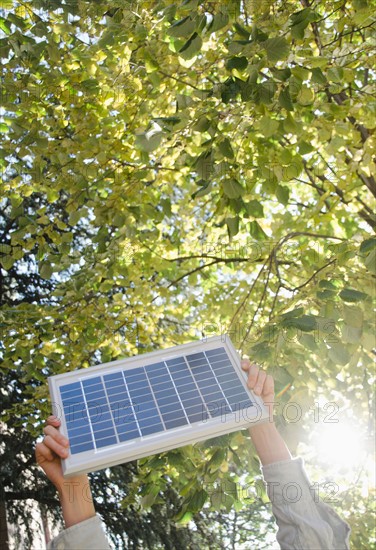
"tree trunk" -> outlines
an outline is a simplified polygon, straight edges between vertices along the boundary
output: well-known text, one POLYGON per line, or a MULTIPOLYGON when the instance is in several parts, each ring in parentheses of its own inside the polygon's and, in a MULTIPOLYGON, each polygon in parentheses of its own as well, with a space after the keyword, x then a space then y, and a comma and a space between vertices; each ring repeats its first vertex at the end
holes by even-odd
POLYGON ((1 491, 0 498, 0 548, 3 550, 9 550, 8 528, 6 514, 6 507, 5 502, 4 493, 5 492, 1 491))

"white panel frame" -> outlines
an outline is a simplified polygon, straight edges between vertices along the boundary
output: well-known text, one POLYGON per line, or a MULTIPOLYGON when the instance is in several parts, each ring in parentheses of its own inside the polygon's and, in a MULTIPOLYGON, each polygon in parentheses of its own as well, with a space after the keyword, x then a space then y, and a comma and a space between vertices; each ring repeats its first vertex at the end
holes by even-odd
POLYGON ((70 454, 67 459, 62 460, 63 475, 67 477, 97 470, 194 443, 239 430, 254 424, 265 422, 269 420, 269 414, 260 397, 255 395, 247 386, 247 373, 242 370, 239 357, 228 335, 212 337, 173 347, 110 362, 87 368, 49 377, 48 380, 53 412, 61 421, 60 432, 68 438, 67 428, 59 388, 63 385, 122 370, 128 370, 192 353, 204 352, 219 347, 224 347, 227 352, 235 371, 254 405, 245 409, 192 424, 171 429, 167 431, 144 436, 125 442, 99 449, 95 449, 76 454, 70 454))

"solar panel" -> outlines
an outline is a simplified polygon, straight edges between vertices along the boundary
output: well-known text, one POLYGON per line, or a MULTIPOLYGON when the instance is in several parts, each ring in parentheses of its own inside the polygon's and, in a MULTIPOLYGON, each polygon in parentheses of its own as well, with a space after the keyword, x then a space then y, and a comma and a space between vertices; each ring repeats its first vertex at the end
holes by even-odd
POLYGON ((91 471, 125 462, 241 429, 249 424, 268 420, 268 415, 261 399, 246 387, 247 376, 241 369, 239 357, 228 336, 219 336, 182 345, 63 374, 49 377, 49 384, 54 414, 61 419, 61 431, 70 441, 69 457, 62 461, 64 476, 91 471))

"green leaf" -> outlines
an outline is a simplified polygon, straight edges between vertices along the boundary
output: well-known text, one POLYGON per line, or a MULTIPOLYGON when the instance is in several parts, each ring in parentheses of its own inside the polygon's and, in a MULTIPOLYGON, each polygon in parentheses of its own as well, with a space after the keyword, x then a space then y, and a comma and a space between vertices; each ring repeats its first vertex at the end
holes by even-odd
POLYGON ((115 216, 113 217, 112 222, 115 226, 116 227, 122 227, 126 221, 126 216, 124 213, 120 212, 116 212, 115 216))
POLYGON ((336 343, 338 344, 333 344, 329 345, 331 346, 328 352, 328 356, 335 364, 339 364, 343 366, 347 364, 350 361, 351 357, 348 351, 345 346, 341 343, 336 343))
POLYGON ((268 237, 266 233, 265 233, 259 224, 255 219, 254 221, 250 222, 249 232, 252 237, 256 240, 261 240, 259 241, 266 240, 268 237))
POLYGON ((263 135, 267 138, 275 135, 279 127, 279 121, 275 119, 273 119, 267 116, 265 116, 261 118, 260 123, 260 129, 263 135))
POLYGON ((299 39, 304 39, 304 29, 308 26, 310 22, 317 20, 319 16, 310 8, 306 8, 295 13, 290 16, 290 21, 291 33, 294 38, 299 39))
POLYGON ((303 155, 308 154, 315 150, 314 146, 311 144, 303 140, 298 143, 299 151, 300 154, 303 155))
MULTIPOLYGON (((203 186, 198 190, 191 195, 191 197, 192 199, 204 196, 210 192, 212 188, 210 182, 204 182, 203 186)), ((200 182, 196 182, 199 184, 200 184, 200 182)))
POLYGON ((303 86, 299 92, 297 98, 298 102, 302 105, 310 105, 314 102, 315 96, 314 91, 310 88, 303 86))
POLYGON ((215 510, 220 511, 223 505, 224 501, 224 493, 222 488, 220 487, 219 489, 214 491, 210 494, 210 498, 211 504, 215 510))
POLYGON ((319 287, 322 288, 323 288, 336 291, 338 290, 337 286, 331 281, 329 281, 325 279, 324 279, 319 282, 319 287))
POLYGON ((303 315, 299 317, 292 317, 284 320, 282 323, 283 326, 288 327, 296 328, 305 332, 309 332, 314 330, 317 326, 317 322, 314 316, 308 315, 303 315))
POLYGON ((247 215, 256 218, 263 218, 264 216, 264 210, 262 205, 259 201, 255 200, 252 200, 244 204, 247 215))
POLYGON ((284 205, 287 205, 289 201, 290 190, 287 186, 279 185, 278 185, 275 192, 277 198, 280 203, 284 205))
POLYGON ((368 254, 364 261, 364 263, 367 269, 371 272, 375 274, 376 274, 376 250, 374 249, 368 254))
POLYGON ((355 289, 345 288, 339 294, 340 298, 344 301, 349 302, 356 302, 361 301, 367 298, 367 294, 364 293, 355 289))
POLYGON ((191 38, 187 41, 179 51, 179 55, 183 58, 187 60, 188 60, 194 57, 200 50, 202 46, 202 40, 200 36, 196 33, 194 33, 191 38))
POLYGON ((0 243, 0 254, 7 254, 11 252, 12 251, 12 247, 9 245, 4 243, 0 243))
POLYGON ((1 8, 4 10, 12 9, 14 7, 14 3, 13 0, 1 0, 1 8))
POLYGON ((362 327, 357 327, 350 325, 345 324, 341 331, 342 333, 342 338, 343 342, 353 344, 357 344, 360 342, 362 335, 362 327))
MULTIPOLYGON (((4 31, 7 35, 10 34, 11 30, 11 26, 9 22, 7 20, 0 16, 0 29, 4 31)), ((3 7, 3 3, 2 1, 2 5, 3 7)))
POLYGON ((239 217, 237 216, 235 217, 226 217, 225 220, 227 227, 230 240, 239 232, 239 217))
POLYGON ((301 335, 299 339, 299 343, 303 346, 312 351, 316 351, 318 350, 318 346, 315 340, 315 336, 307 333, 305 333, 301 335))
POLYGON ((205 490, 201 489, 200 490, 195 492, 188 502, 188 510, 191 512, 196 513, 200 511, 205 503, 208 497, 208 493, 205 490))
POLYGON ((237 22, 235 22, 234 25, 234 27, 237 33, 241 36, 246 39, 248 39, 250 35, 250 32, 237 22))
POLYGON ((317 298, 321 300, 325 300, 334 298, 336 295, 336 291, 326 289, 322 291, 318 291, 316 294, 317 298))
POLYGON ((216 471, 222 464, 226 457, 227 453, 225 449, 220 448, 216 450, 207 465, 207 468, 212 471, 216 471))
POLYGON ((289 91, 289 87, 285 87, 287 88, 282 89, 279 95, 278 100, 281 106, 287 110, 289 111, 293 111, 294 107, 291 99, 289 91))
POLYGON ((332 67, 327 70, 327 77, 330 81, 335 82, 337 82, 341 84, 343 83, 343 75, 344 77, 343 69, 340 67, 332 67))
POLYGON ((174 23, 167 31, 167 34, 174 37, 186 37, 191 35, 194 31, 196 27, 196 22, 189 15, 183 19, 174 23))
POLYGON ((312 72, 311 80, 316 83, 321 84, 326 84, 327 82, 327 80, 320 68, 314 68, 313 67, 312 72))
POLYGON ((219 30, 228 24, 229 20, 229 17, 227 13, 225 13, 219 12, 213 16, 213 18, 209 25, 208 30, 210 33, 215 32, 219 30))
POLYGON ((269 80, 269 81, 261 83, 258 87, 258 93, 259 101, 264 104, 268 105, 272 102, 277 89, 277 86, 275 82, 271 80, 269 80))
POLYGON ((367 253, 376 248, 376 238, 372 237, 371 238, 364 240, 361 244, 359 249, 361 253, 367 253))
POLYGON ((236 100, 238 94, 241 93, 244 88, 245 83, 239 79, 234 77, 230 77, 220 86, 221 98, 224 103, 236 100))
POLYGON ((269 61, 273 62, 281 60, 286 59, 289 53, 290 49, 289 45, 285 38, 281 37, 274 37, 276 38, 271 38, 265 41, 263 44, 266 50, 269 61))
POLYGON ((230 140, 226 137, 218 144, 218 148, 224 157, 229 158, 234 158, 234 152, 232 148, 230 140))
POLYGON ((268 38, 268 34, 262 30, 254 24, 252 27, 252 33, 251 35, 252 41, 259 43, 265 42, 268 38))
POLYGON ((207 150, 209 151, 205 151, 199 155, 195 161, 193 167, 199 176, 204 182, 208 181, 213 171, 213 158, 211 149, 207 150))
POLYGON ((76 211, 71 212, 68 219, 68 224, 73 227, 74 226, 76 225, 81 218, 81 214, 79 211, 75 210, 76 211))
POLYGON ((270 70, 275 78, 282 81, 286 81, 291 75, 291 71, 288 67, 283 69, 271 68, 270 70))
POLYGON ((3 266, 4 270, 8 271, 14 264, 16 260, 13 256, 9 255, 5 255, 0 258, 0 264, 3 266))
POLYGON ((47 280, 51 278, 53 271, 51 264, 47 263, 41 263, 39 271, 40 275, 43 279, 47 279, 47 280))
POLYGON ((202 133, 206 131, 210 128, 211 122, 206 116, 201 116, 195 123, 192 127, 192 130, 195 131, 202 133))
POLYGON ((240 71, 244 71, 247 67, 248 65, 248 61, 246 57, 243 56, 239 57, 233 57, 226 61, 226 68, 229 70, 236 69, 240 71))
POLYGON ((241 196, 244 192, 245 190, 237 180, 233 178, 225 180, 222 183, 222 187, 225 194, 230 198, 237 198, 241 196))

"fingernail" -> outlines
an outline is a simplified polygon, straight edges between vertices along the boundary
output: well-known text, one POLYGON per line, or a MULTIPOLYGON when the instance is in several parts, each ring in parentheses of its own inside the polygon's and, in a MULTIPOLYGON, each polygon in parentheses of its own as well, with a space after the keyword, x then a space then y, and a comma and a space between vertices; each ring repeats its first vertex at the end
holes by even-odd
POLYGON ((68 450, 64 448, 61 450, 62 457, 63 456, 67 456, 68 454, 68 450))

